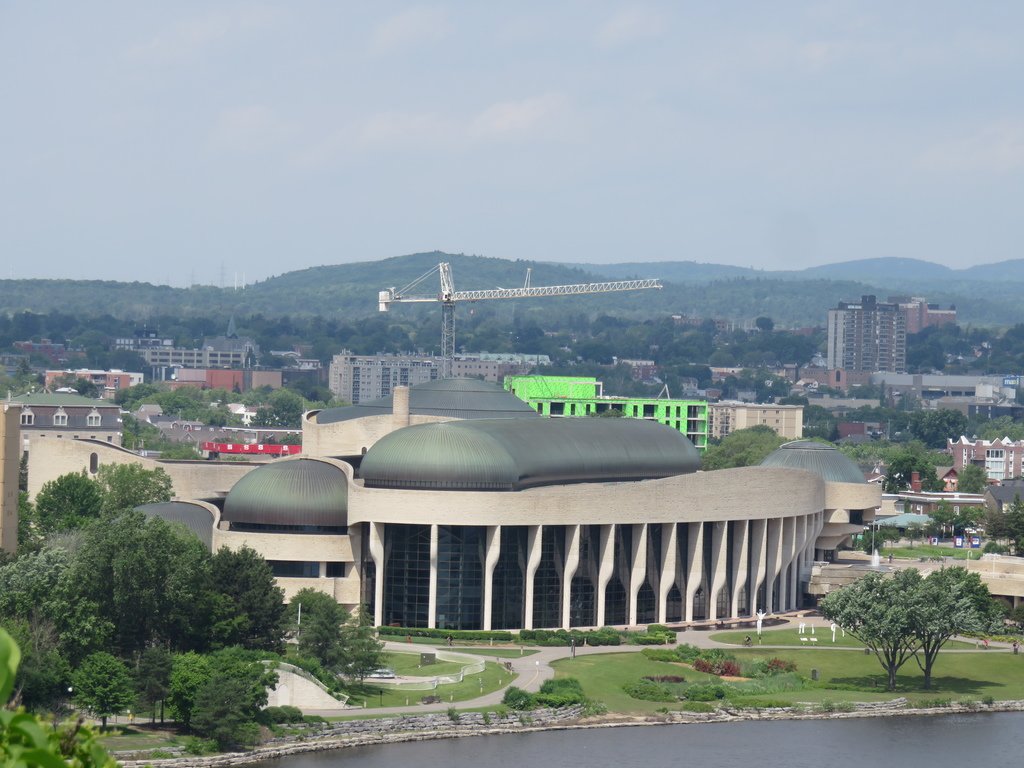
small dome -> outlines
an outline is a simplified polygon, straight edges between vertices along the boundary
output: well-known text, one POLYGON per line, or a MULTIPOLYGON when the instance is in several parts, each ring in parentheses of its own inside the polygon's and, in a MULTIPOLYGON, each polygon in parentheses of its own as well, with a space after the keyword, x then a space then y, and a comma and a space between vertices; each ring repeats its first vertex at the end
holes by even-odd
POLYGON ((367 487, 454 490, 492 490, 515 491, 536 486, 584 482, 607 482, 652 479, 694 472, 699 468, 699 454, 690 441, 677 431, 658 423, 624 418, 565 418, 561 419, 483 419, 455 421, 412 426, 387 434, 371 447, 361 462, 360 474, 367 487))
POLYGON ((347 477, 341 469, 329 462, 308 458, 281 460, 253 470, 236 483, 225 499, 222 520, 237 523, 273 526, 295 526, 338 527, 347 525, 347 477))
POLYGON ((763 459, 760 466, 777 467, 795 469, 803 469, 816 473, 828 482, 859 483, 866 483, 863 473, 851 459, 842 453, 834 445, 808 440, 787 442, 763 459))
POLYGON ((182 523, 189 531, 194 534, 208 547, 212 547, 213 514, 205 506, 189 501, 170 501, 145 504, 135 508, 140 511, 148 517, 156 517, 171 523, 182 523))

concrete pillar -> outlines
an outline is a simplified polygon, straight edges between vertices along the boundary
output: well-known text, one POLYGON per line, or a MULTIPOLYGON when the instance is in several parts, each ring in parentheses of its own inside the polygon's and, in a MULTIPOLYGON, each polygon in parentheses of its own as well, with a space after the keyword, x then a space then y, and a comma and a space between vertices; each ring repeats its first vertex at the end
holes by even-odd
POLYGON ((635 626, 638 622, 638 608, 637 604, 638 594, 646 577, 647 565, 647 524, 633 524, 632 529, 632 550, 630 554, 631 567, 630 572, 628 621, 630 625, 635 626))
POLYGON ((749 526, 747 521, 736 521, 732 523, 734 532, 733 537, 733 548, 732 559, 734 564, 733 585, 731 600, 732 611, 731 618, 740 618, 739 601, 741 592, 747 586, 748 594, 748 605, 751 601, 748 584, 748 570, 749 526))
POLYGON ((704 523, 689 523, 687 555, 687 568, 684 621, 693 621, 693 601, 697 590, 701 585, 704 563, 704 523))
POLYGON ((565 526, 566 536, 566 551, 562 585, 562 619, 561 626, 567 630, 570 626, 571 588, 572 580, 578 568, 580 556, 580 548, 581 528, 579 524, 565 526))
POLYGON ((599 627, 605 625, 606 605, 606 588, 611 579, 614 572, 614 549, 615 527, 614 523, 600 526, 599 547, 598 580, 595 597, 596 603, 596 620, 599 627))
POLYGON ((525 580, 524 611, 523 629, 533 629, 534 601, 534 580, 541 559, 542 547, 542 525, 528 527, 527 540, 527 558, 525 580))
POLYGON ((674 523, 662 524, 661 553, 661 559, 662 567, 659 582, 657 615, 659 623, 665 624, 667 620, 667 597, 675 581, 677 565, 677 529, 674 523))
POLYGON ((493 574, 501 555, 501 525, 497 526, 488 526, 486 531, 485 548, 485 560, 483 570, 484 583, 483 588, 483 614, 482 629, 488 632, 492 627, 493 587, 493 574))
POLYGON ((397 430, 410 425, 410 418, 409 387, 405 385, 395 386, 392 392, 393 407, 392 414, 392 431, 397 430))
POLYGON ((712 528, 711 567, 710 583, 708 593, 708 617, 712 620, 719 620, 717 605, 719 592, 728 587, 728 521, 718 521, 711 524, 712 528))
POLYGON ((759 609, 768 610, 765 606, 758 604, 758 591, 766 576, 767 533, 768 523, 766 519, 750 520, 749 527, 750 566, 749 585, 750 616, 755 615, 759 609))
POLYGON ((783 522, 781 518, 768 519, 767 532, 765 587, 765 611, 769 613, 773 612, 773 608, 775 592, 775 580, 780 571, 782 555, 782 536, 783 522))
POLYGON ((369 527, 369 552, 375 567, 374 600, 374 626, 382 626, 384 622, 384 593, 385 571, 384 540, 384 523, 370 522, 369 527))
POLYGON ((787 517, 782 520, 782 538, 779 571, 781 575, 779 586, 779 603, 781 612, 790 610, 792 597, 789 587, 790 581, 787 569, 792 561, 795 537, 795 522, 793 517, 787 517))
POLYGON ((429 588, 428 611, 428 628, 436 628, 438 569, 439 526, 433 523, 430 527, 429 560, 430 565, 429 588))

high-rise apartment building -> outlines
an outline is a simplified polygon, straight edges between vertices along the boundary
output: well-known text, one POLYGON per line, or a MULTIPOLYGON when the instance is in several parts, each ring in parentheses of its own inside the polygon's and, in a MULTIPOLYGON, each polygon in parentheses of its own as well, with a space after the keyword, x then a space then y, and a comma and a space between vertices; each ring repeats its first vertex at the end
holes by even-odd
POLYGON ((907 314, 899 304, 878 302, 874 295, 866 295, 858 302, 840 302, 838 308, 828 312, 827 368, 854 371, 905 373, 906 369, 906 350, 907 314))
POLYGON ((380 354, 376 355, 356 355, 344 349, 340 354, 333 355, 329 370, 329 389, 340 399, 355 404, 390 396, 394 387, 399 385, 408 386, 427 382, 438 378, 440 374, 440 358, 411 355, 380 354))

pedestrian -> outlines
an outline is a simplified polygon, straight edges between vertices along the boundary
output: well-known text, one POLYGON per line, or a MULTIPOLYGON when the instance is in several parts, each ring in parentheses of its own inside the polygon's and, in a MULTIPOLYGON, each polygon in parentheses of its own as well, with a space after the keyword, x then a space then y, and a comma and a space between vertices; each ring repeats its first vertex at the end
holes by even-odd
POLYGON ((1018 640, 1014 640, 1012 646, 1014 655, 1018 655, 1019 653, 1020 647, 1020 643, 1018 640))
POLYGON ((985 649, 989 649, 989 640, 986 636, 986 638, 983 638, 983 644, 985 649))

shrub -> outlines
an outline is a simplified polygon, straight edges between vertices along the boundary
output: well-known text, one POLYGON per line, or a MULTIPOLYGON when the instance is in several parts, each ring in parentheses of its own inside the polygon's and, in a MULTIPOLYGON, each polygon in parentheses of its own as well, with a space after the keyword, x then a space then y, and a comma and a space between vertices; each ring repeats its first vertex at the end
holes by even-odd
POLYGON ((457 709, 451 706, 447 711, 447 715, 452 722, 458 722, 460 718, 460 715, 457 709))
POLYGON ((795 672, 797 668, 796 662, 775 657, 768 660, 766 664, 766 671, 768 675, 778 675, 778 674, 795 672))
POLYGON ((659 683, 684 683, 686 677, 674 675, 657 675, 655 676, 645 676, 643 679, 659 683))
POLYGON ((994 705, 995 701, 994 697, 990 695, 985 695, 987 696, 982 697, 981 702, 986 706, 990 707, 994 705))
POLYGON ((193 755, 204 755, 217 753, 218 749, 216 741, 209 739, 204 739, 197 737, 190 737, 184 741, 184 749, 186 753, 193 755))
POLYGON ((406 637, 406 636, 445 639, 450 636, 454 639, 465 641, 485 641, 512 642, 514 638, 513 633, 506 631, 447 630, 447 629, 396 627, 380 626, 377 631, 382 635, 406 637))
POLYGON ((702 656, 694 660, 693 667, 698 671, 711 674, 718 676, 730 676, 735 677, 740 675, 741 669, 739 663, 732 659, 707 659, 702 656))
POLYGON ((671 702, 676 701, 678 697, 669 690, 665 685, 645 679, 635 682, 626 684, 621 687, 631 698, 648 701, 661 702, 671 702))
POLYGON ((527 692, 515 686, 510 686, 506 691, 503 698, 503 704, 514 711, 530 710, 533 706, 533 697, 527 692))
POLYGON ((686 699, 690 701, 712 701, 724 699, 726 695, 726 690, 724 686, 717 684, 700 684, 688 686, 684 694, 686 699))
POLYGON ((927 698, 918 700, 918 707, 927 709, 934 708, 947 708, 952 704, 952 700, 949 698, 936 698, 932 699, 927 698))
POLYGON ((484 725, 490 725, 491 721, 490 714, 485 710, 482 714, 482 721, 484 725))
POLYGON ((650 660, 664 662, 676 662, 680 660, 675 650, 649 648, 645 648, 641 653, 650 660))

